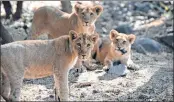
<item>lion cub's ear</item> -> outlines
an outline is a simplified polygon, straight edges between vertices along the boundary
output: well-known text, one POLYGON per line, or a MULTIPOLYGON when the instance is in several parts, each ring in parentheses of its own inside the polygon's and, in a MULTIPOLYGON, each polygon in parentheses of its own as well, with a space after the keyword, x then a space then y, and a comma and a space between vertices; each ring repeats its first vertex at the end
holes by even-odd
POLYGON ((76 33, 74 30, 70 30, 69 32, 70 40, 72 41, 78 37, 77 31, 76 33))
POLYGON ((131 35, 128 35, 129 42, 132 44, 133 44, 136 38, 137 37, 133 34, 129 34, 131 35))
POLYGON ((100 15, 102 13, 103 9, 104 8, 100 5, 96 5, 94 8, 96 13, 98 14, 96 15, 100 15))
POLYGON ((98 41, 99 35, 97 34, 93 34, 89 37, 91 37, 91 41, 92 40, 94 44, 98 41))
POLYGON ((77 14, 78 12, 79 14, 80 7, 80 3, 77 2, 74 7, 74 8, 77 14))
POLYGON ((112 40, 117 36, 118 36, 119 33, 115 30, 113 28, 110 32, 110 39, 112 40))

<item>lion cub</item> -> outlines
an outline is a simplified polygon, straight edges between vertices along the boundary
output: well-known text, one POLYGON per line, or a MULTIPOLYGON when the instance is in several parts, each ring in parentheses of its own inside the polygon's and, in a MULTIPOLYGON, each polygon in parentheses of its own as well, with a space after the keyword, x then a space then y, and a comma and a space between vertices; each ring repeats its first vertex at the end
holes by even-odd
POLYGON ((5 86, 2 85, 1 88, 3 90, 1 94, 7 101, 11 100, 12 101, 19 101, 20 91, 21 85, 22 87, 23 78, 40 78, 52 75, 54 75, 55 86, 56 90, 56 99, 59 100, 64 101, 68 100, 68 96, 69 92, 68 87, 68 72, 75 64, 78 58, 82 60, 86 60, 89 56, 90 58, 91 50, 93 49, 94 45, 98 38, 98 35, 92 34, 92 35, 84 33, 75 33, 77 32, 71 30, 68 35, 62 36, 58 38, 50 40, 37 40, 19 41, 3 45, 1 45, 1 68, 3 75, 2 79, 4 83, 5 86))
POLYGON ((35 39, 40 35, 44 34, 44 33, 48 34, 48 37, 51 38, 56 38, 63 35, 67 35, 70 30, 73 30, 77 32, 78 33, 85 32, 89 32, 87 33, 91 34, 95 32, 95 23, 98 17, 99 17, 103 10, 103 6, 92 3, 85 3, 77 2, 74 7, 75 11, 74 11, 70 14, 64 12, 59 10, 59 9, 53 7, 47 6, 42 7, 35 11, 32 23, 30 34, 31 39, 35 39), (57 33, 58 32, 60 33, 57 33))
POLYGON ((106 38, 99 41, 97 45, 98 45, 96 60, 98 60, 100 62, 104 64, 103 70, 104 69, 105 70, 110 70, 108 69, 112 67, 111 66, 116 62, 120 62, 118 63, 127 65, 128 68, 137 69, 138 67, 139 66, 135 65, 131 59, 131 46, 134 42, 134 41, 136 38, 136 36, 132 34, 127 35, 122 33, 119 33, 115 30, 111 30, 109 35, 110 39, 106 39, 106 38))

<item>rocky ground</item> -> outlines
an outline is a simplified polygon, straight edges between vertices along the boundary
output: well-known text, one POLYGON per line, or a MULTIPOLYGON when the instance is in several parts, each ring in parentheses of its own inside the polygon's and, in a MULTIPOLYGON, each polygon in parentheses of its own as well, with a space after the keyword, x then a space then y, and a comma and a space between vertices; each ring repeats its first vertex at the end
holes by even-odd
MULTIPOLYGON (((108 100, 117 101, 173 101, 173 52, 174 48, 173 43, 173 5, 172 7, 173 2, 140 2, 134 1, 130 2, 126 1, 105 1, 100 3, 104 6, 104 10, 101 16, 96 23, 96 29, 102 37, 106 37, 111 29, 115 29, 121 32, 129 34, 134 33, 137 37, 137 38, 132 48, 132 57, 133 61, 139 65, 140 69, 136 71, 131 71, 124 77, 120 77, 116 75, 106 73, 101 69, 102 65, 97 65, 98 69, 94 71, 90 71, 82 73, 78 78, 77 76, 75 81, 70 77, 70 100, 74 100, 83 101, 91 100, 110 101, 108 100)), ((10 20, 6 20, 2 18, 1 21, 11 34, 15 40, 23 40, 29 35, 27 35, 30 28, 34 9, 38 3, 41 3, 40 6, 47 5, 52 5, 60 8, 60 3, 55 1, 54 3, 50 2, 39 1, 35 2, 25 1, 23 8, 23 14, 21 19, 14 22, 10 20)), ((21 99, 27 101, 43 101, 54 100, 54 93, 53 86, 54 82, 52 76, 51 77, 29 80, 31 79, 24 79, 24 84, 22 88, 21 99)), ((15 2, 12 2, 15 9, 15 2)), ((2 10, 1 15, 3 15, 3 7, 2 10)))

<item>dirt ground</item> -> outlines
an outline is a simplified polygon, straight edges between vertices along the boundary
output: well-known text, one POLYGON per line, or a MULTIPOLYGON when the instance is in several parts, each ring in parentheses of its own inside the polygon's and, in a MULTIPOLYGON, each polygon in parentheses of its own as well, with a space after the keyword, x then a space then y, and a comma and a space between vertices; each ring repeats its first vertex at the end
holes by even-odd
MULTIPOLYGON (((133 57, 133 61, 139 65, 140 65, 141 69, 137 71, 130 71, 130 73, 128 73, 126 77, 119 77, 115 75, 111 74, 108 74, 104 72, 100 69, 94 71, 82 73, 79 77, 77 82, 70 83, 70 99, 75 101, 90 101, 88 100, 94 101, 98 100, 99 101, 110 101, 108 100, 117 101, 152 101, 163 101, 161 100, 169 101, 173 100, 173 61, 172 56, 174 56, 170 53, 162 52, 159 56, 159 54, 150 55, 146 55, 135 53, 134 53, 133 57), (84 87, 80 87, 81 82, 82 83, 92 83, 88 86, 84 87)), ((54 100, 53 81, 52 77, 49 77, 40 79, 32 80, 25 80, 24 83, 22 90, 21 99, 27 101, 31 100, 40 101, 47 101, 54 100)))
MULTIPOLYGON (((124 77, 120 77, 116 75, 107 73, 102 70, 102 66, 98 65, 98 69, 94 71, 88 71, 81 74, 80 75, 75 82, 69 79, 70 97, 70 101, 172 101, 173 99, 173 50, 165 45, 161 43, 163 49, 160 53, 146 54, 139 53, 134 50, 132 52, 132 60, 141 67, 139 70, 135 71, 130 70, 128 74, 124 77), (86 84, 85 86, 81 86, 81 84, 86 84)), ((21 92, 21 100, 26 101, 55 101, 54 94, 54 86, 53 76, 44 78, 38 79, 25 79, 21 92)), ((27 7, 29 8, 33 6, 31 5, 25 6, 31 2, 24 2, 24 9, 28 11, 27 7)), ((152 38, 154 37, 146 35, 143 33, 139 34, 137 30, 137 36, 147 36, 152 38)), ((155 32, 149 30, 147 34, 155 32)), ((102 17, 108 17, 103 13, 102 17)), ((162 26, 154 28, 158 29, 162 26)), ((101 18, 100 18, 99 22, 102 21, 101 18)), ((11 25, 9 23, 6 27, 11 25)), ((106 3, 105 5, 106 9, 107 9, 106 3)), ((106 34, 109 30, 105 32, 106 34)))

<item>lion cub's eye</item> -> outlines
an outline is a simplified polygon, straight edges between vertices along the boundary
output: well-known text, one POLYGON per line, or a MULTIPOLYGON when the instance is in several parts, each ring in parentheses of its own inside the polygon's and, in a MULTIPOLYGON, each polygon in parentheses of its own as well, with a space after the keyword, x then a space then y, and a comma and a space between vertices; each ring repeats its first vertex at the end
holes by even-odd
POLYGON ((123 44, 127 43, 125 42, 127 41, 123 41, 123 44))
POLYGON ((87 44, 87 47, 90 47, 90 44, 87 44))
POLYGON ((79 43, 76 44, 78 45, 76 46, 81 47, 81 44, 79 43))
POLYGON ((90 13, 91 17, 93 14, 94 13, 90 13))

